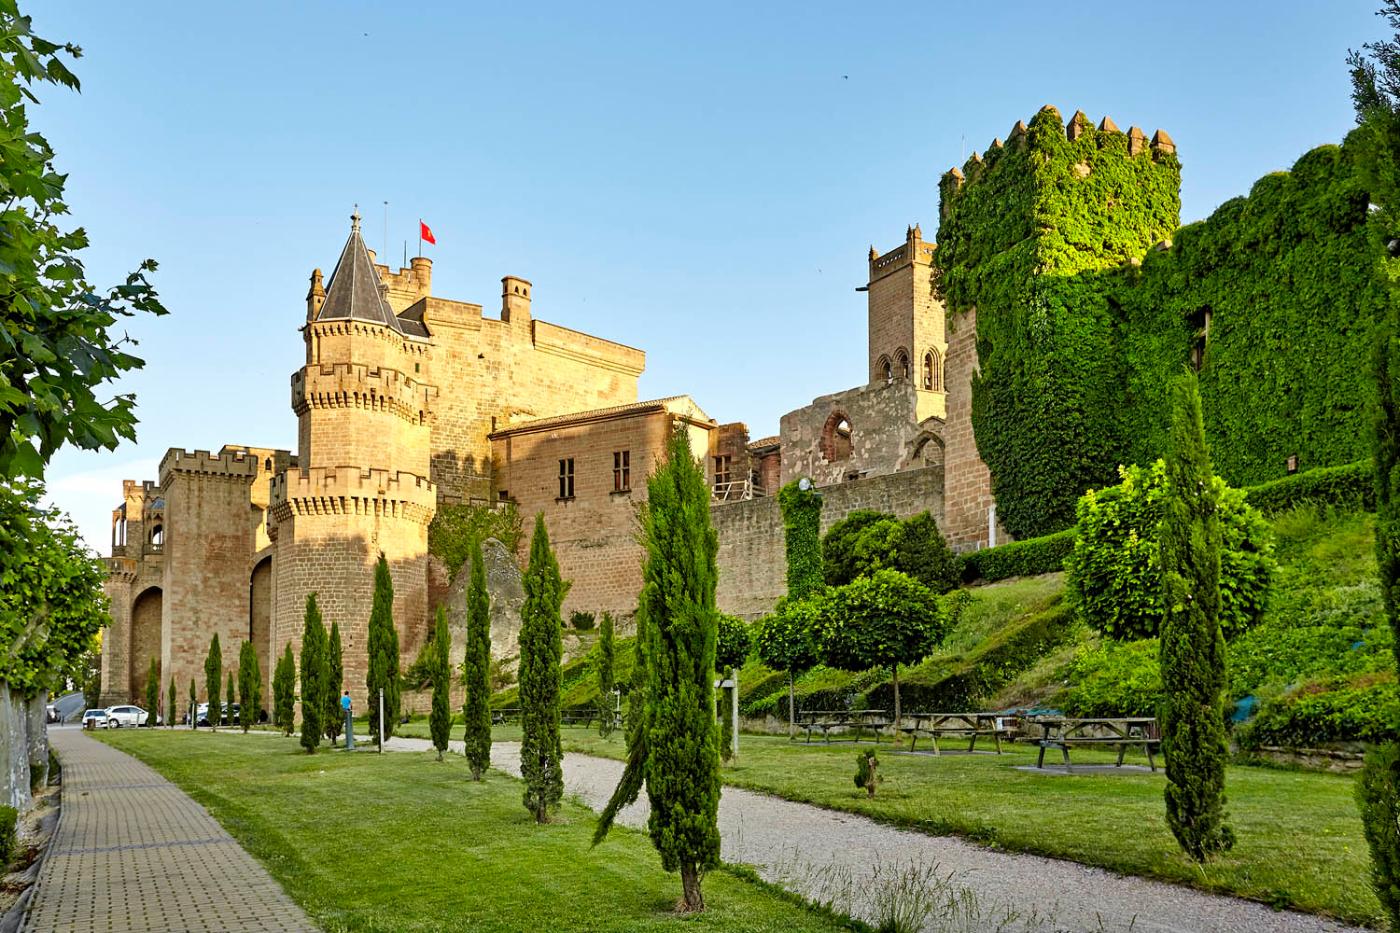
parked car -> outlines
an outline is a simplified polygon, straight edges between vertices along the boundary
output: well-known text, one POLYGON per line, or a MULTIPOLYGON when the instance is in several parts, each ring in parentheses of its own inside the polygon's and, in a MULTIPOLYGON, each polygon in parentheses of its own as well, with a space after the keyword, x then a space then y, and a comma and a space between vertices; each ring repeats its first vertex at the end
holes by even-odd
POLYGON ((137 727, 146 725, 150 715, 147 711, 135 706, 124 705, 109 707, 105 712, 107 721, 102 724, 109 728, 117 728, 125 726, 137 727))
POLYGON ((100 709, 89 709, 84 712, 82 719, 82 724, 83 728, 100 728, 107 726, 107 714, 106 710, 100 709))
POLYGON ((46 719, 47 723, 57 723, 59 720, 59 715, 56 707, 52 704, 46 704, 46 719))

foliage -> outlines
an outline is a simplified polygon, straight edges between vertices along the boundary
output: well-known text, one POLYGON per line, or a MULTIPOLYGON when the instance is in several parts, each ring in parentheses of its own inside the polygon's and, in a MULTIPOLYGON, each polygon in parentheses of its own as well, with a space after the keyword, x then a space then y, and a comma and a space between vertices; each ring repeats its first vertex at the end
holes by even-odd
POLYGON ((1161 707, 1160 723, 1167 778, 1166 799, 1167 822, 1185 853, 1198 862, 1233 845, 1234 834, 1226 823, 1224 785, 1228 750, 1222 705, 1226 677, 1225 644, 1221 626, 1222 528, 1219 489, 1211 472, 1201 420, 1201 402, 1194 377, 1185 374, 1172 383, 1172 433, 1166 461, 1168 489, 1159 539, 1164 610, 1159 651, 1165 697, 1161 707))
POLYGON ((795 675, 815 667, 819 661, 817 639, 824 606, 824 594, 820 591, 805 598, 787 597, 779 601, 773 613, 760 619, 754 630, 754 642, 759 657, 768 667, 795 675))
MULTIPOLYGON (((644 779, 650 803, 648 830, 665 869, 681 873, 684 910, 703 910, 702 875, 719 864, 720 839, 717 821, 720 781, 712 676, 716 665, 717 613, 715 607, 717 536, 710 518, 708 487, 684 429, 671 432, 664 457, 648 480, 648 502, 642 516, 642 537, 646 552, 638 616, 646 676, 645 707, 637 733, 629 736, 628 765, 600 820, 595 842, 605 834, 620 805, 636 797, 644 779)), ((794 519, 813 503, 801 490, 786 486, 785 522, 794 519)), ((790 565, 789 590, 810 585, 811 565, 794 576, 790 565)), ((810 538, 798 552, 810 554, 816 542, 810 538)), ((809 522, 798 521, 789 531, 809 529, 809 522)))
POLYGON ((1374 467, 1371 461, 1365 460, 1339 466, 1316 468, 1242 489, 1247 504, 1267 514, 1271 514, 1303 506, 1330 506, 1348 509, 1375 510, 1375 488, 1374 467))
POLYGON ((344 714, 340 701, 344 688, 344 664, 342 640, 337 620, 332 622, 327 649, 327 675, 325 691, 326 704, 323 716, 323 731, 333 747, 344 726, 344 714))
POLYGON ((1052 534, 999 545, 962 555, 962 581, 969 583, 978 581, 993 582, 1016 576, 1030 576, 1056 572, 1061 570, 1067 557, 1071 554, 1078 532, 1072 527, 1052 534))
POLYGON ((234 726, 233 717, 233 707, 235 704, 235 699, 234 676, 232 671, 228 671, 225 679, 226 687, 224 710, 222 717, 227 725, 234 726))
POLYGON ((197 729, 197 713, 198 697, 195 680, 192 676, 189 685, 189 709, 190 713, 189 722, 191 730, 197 729))
POLYGON ((1029 538, 1072 525, 1075 501, 1084 490, 1108 483, 1126 445, 1121 425, 1123 370, 1116 352, 1119 330, 1110 271, 1142 257, 1153 244, 1170 237, 1178 225, 1180 165, 1174 153, 1158 147, 1130 156, 1128 136, 1115 130, 1097 130, 1079 116, 1072 140, 1055 108, 1046 107, 1002 145, 968 161, 961 176, 945 175, 940 188, 943 213, 938 236, 939 283, 953 328, 975 307, 980 375, 974 378, 972 416, 979 451, 990 469, 1000 522, 1016 537, 1029 538))
POLYGON ((433 666, 431 711, 429 720, 432 742, 438 753, 438 761, 442 760, 443 753, 448 747, 451 719, 450 699, 451 679, 450 649, 451 638, 444 608, 439 606, 436 613, 434 635, 434 662, 433 666))
POLYGON ((251 640, 244 640, 240 646, 238 680, 240 711, 239 715, 241 727, 246 734, 257 722, 261 704, 262 676, 256 650, 251 640))
POLYGON ((942 639, 949 628, 949 619, 931 590, 898 571, 881 569, 830 591, 819 640, 821 657, 827 665, 849 671, 860 671, 875 667, 890 669, 893 679, 895 721, 899 721, 901 712, 898 673, 899 666, 917 663, 927 656, 942 639))
POLYGON ((892 568, 902 571, 939 594, 946 593, 957 586, 961 577, 961 560, 949 547, 931 514, 925 510, 899 523, 899 529, 894 538, 894 558, 892 568))
POLYGON ((1397 724, 1400 720, 1400 700, 1397 696, 1394 671, 1385 671, 1304 681, 1278 696, 1264 699, 1254 719, 1236 733, 1240 747, 1253 749, 1268 746, 1296 748, 1315 748, 1329 743, 1347 741, 1385 742, 1397 739, 1397 724))
POLYGON ((570 616, 570 623, 571 627, 578 631, 586 631, 591 630, 595 627, 596 621, 596 614, 590 611, 574 610, 570 616))
POLYGON ((100 700, 101 682, 101 668, 100 637, 94 636, 90 647, 82 654, 76 674, 79 678, 84 698, 85 709, 97 708, 100 700))
POLYGON ((613 731, 615 715, 613 690, 615 686, 615 653, 614 620, 611 613, 605 611, 602 615, 598 641, 595 648, 595 666, 598 694, 599 729, 602 736, 607 737, 613 731))
POLYGON ((375 570, 373 598, 368 629, 368 666, 366 686, 369 709, 370 733, 378 740, 381 733, 379 718, 379 694, 383 692, 384 721, 381 726, 383 739, 391 738, 400 713, 399 639, 393 620, 393 584, 387 560, 381 551, 375 570))
POLYGON ((522 733, 520 774, 524 782, 523 803, 538 823, 544 823, 563 796, 562 752, 559 735, 560 719, 560 663, 562 648, 560 608, 568 587, 560 575, 557 561, 550 545, 543 512, 536 515, 528 564, 522 580, 525 597, 521 610, 519 682, 522 733))
POLYGON ((221 702, 220 693, 222 685, 222 656, 217 631, 212 635, 210 645, 204 664, 206 694, 208 703, 208 717, 211 728, 216 730, 219 723, 221 702))
POLYGON ((1400 743, 1391 741, 1368 750, 1363 768, 1355 784, 1355 790, 1365 837, 1372 857, 1371 876, 1372 886, 1390 921, 1391 930, 1400 927, 1400 743))
POLYGON ((6 868, 14 858, 17 848, 17 837, 16 830, 18 819, 18 809, 7 805, 0 805, 0 868, 6 868))
POLYGON ((515 553, 522 536, 521 517, 514 503, 506 502, 495 507, 472 504, 440 504, 429 526, 428 533, 428 551, 441 560, 453 579, 471 554, 488 538, 499 540, 511 554, 515 553))
POLYGON ((173 728, 176 722, 179 717, 177 691, 176 685, 173 674, 169 681, 167 689, 167 704, 165 722, 167 728, 173 728))
POLYGON ((491 717, 489 704, 491 685, 489 681, 490 669, 489 597, 480 544, 475 544, 471 553, 471 567, 467 600, 467 625, 463 677, 465 687, 463 715, 464 721, 464 752, 472 772, 473 779, 479 782, 490 763, 491 717))
POLYGON ((854 778, 854 786, 866 790, 868 798, 874 798, 879 781, 878 772, 878 758, 872 750, 863 750, 856 753, 857 769, 854 778))
POLYGON ((288 642, 275 668, 273 681, 274 699, 274 723, 288 737, 295 729, 295 705, 296 662, 293 656, 290 642, 288 642))
POLYGON ((722 613, 717 613, 716 671, 727 672, 731 669, 742 667, 753 647, 753 635, 748 625, 736 617, 722 613))
POLYGON ((327 707, 326 694, 329 679, 327 633, 313 592, 307 595, 300 655, 300 680, 302 715, 301 746, 313 754, 322 740, 323 722, 327 707))
POLYGON ((159 700, 159 665, 156 658, 152 656, 148 671, 146 689, 146 707, 149 712, 149 717, 147 723, 148 727, 152 728, 156 726, 160 707, 159 700))
POLYGON ((815 488, 802 489, 798 480, 781 487, 777 496, 783 520, 787 593, 790 598, 800 598, 821 589, 823 577, 823 557, 819 528, 822 498, 815 488))
POLYGON ((121 319, 141 313, 166 314, 146 277, 157 265, 148 259, 120 285, 102 295, 87 282, 79 253, 89 245, 84 229, 62 230, 57 221, 69 212, 63 195, 67 177, 54 169, 56 155, 47 140, 29 127, 28 105, 37 105, 36 86, 49 82, 77 91, 80 83, 63 61, 62 52, 75 59, 82 53, 72 44, 59 45, 31 34, 29 17, 21 16, 15 0, 0 2, 0 194, 7 204, 0 214, 0 403, 0 477, 39 476, 55 451, 65 443, 90 450, 115 448, 120 438, 135 439, 135 396, 123 393, 103 402, 96 390, 144 363, 123 349, 131 339, 111 333, 121 319))
POLYGON ((104 566, 88 552, 67 515, 41 505, 42 488, 34 482, 0 483, 0 617, 0 677, 13 689, 28 695, 44 690, 55 693, 70 677, 81 678, 85 660, 97 660, 91 653, 98 633, 109 617, 102 585, 106 576, 104 566))
MULTIPOLYGON (((1159 460, 1150 467, 1120 467, 1121 485, 1102 491, 1088 491, 1078 505, 1078 536, 1066 567, 1067 590, 1081 616, 1093 627, 1113 637, 1132 640, 1155 635, 1166 608, 1159 551, 1164 518, 1173 499, 1165 461, 1159 460)), ((1275 565, 1271 537, 1262 516, 1244 503, 1242 495, 1212 476, 1212 523, 1220 528, 1219 624, 1227 637, 1233 637, 1253 626, 1263 614, 1275 565)))
POLYGON ((826 584, 838 587, 881 568, 901 571, 938 593, 946 592, 957 585, 961 574, 960 561, 947 545, 930 513, 924 512, 902 522, 889 514, 857 509, 833 525, 822 541, 823 563, 826 584))
POLYGON ((1107 639, 1078 649, 1069 671, 1069 687, 1058 701, 1065 713, 1073 716, 1096 717, 1129 716, 1156 716, 1163 697, 1161 667, 1158 655, 1159 642, 1156 637, 1132 641, 1116 641, 1107 639))

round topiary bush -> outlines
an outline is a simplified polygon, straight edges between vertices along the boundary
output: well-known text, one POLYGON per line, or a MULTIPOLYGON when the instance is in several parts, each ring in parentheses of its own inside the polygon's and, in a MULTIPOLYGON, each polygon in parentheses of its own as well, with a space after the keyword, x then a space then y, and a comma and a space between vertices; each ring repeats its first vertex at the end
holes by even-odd
MULTIPOLYGON (((1084 621, 1113 638, 1131 640, 1156 636, 1164 612, 1161 570, 1159 564, 1158 529, 1163 517, 1167 484, 1164 461, 1158 460, 1149 467, 1120 467, 1121 485, 1087 492, 1077 503, 1078 534, 1072 552, 1065 565, 1068 595, 1084 621)), ((1245 503, 1243 493, 1215 477, 1222 535, 1220 558, 1220 625, 1227 639, 1257 623, 1263 613, 1275 564, 1271 534, 1260 513, 1245 503)))

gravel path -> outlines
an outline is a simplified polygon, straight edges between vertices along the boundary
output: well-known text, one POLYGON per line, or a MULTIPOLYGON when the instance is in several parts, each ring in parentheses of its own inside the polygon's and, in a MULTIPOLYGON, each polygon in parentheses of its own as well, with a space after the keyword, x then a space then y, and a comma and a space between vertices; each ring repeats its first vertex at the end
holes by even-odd
MULTIPOLYGON (((726 786, 718 813, 725 861, 753 866, 762 877, 819 902, 830 902, 838 909, 870 921, 891 904, 911 906, 924 899, 903 894, 912 888, 936 892, 938 904, 922 927, 931 931, 1132 931, 1136 933, 1223 933, 1351 931, 1359 929, 1304 913, 1277 911, 1261 904, 1093 868, 1073 862, 993 850, 952 837, 933 836, 887 826, 857 815, 832 811, 726 786)), ((596 811, 605 804, 624 769, 619 761, 571 753, 565 756, 566 791, 596 811)), ((518 775, 518 743, 497 743, 492 746, 493 767, 518 775)), ((645 827, 647 808, 645 794, 619 818, 626 826, 645 827)), ((394 737, 387 747, 395 751, 429 750, 428 740, 394 737)))

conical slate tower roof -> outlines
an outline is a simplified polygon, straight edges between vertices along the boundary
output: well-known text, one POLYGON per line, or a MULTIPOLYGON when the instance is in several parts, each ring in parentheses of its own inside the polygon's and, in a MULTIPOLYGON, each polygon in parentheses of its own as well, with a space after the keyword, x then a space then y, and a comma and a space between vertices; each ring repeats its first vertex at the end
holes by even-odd
POLYGON ((381 293, 379 277, 360 234, 360 217, 357 211, 352 217, 351 231, 331 276, 325 299, 316 317, 317 321, 328 320, 355 319, 383 325, 402 332, 400 323, 381 293))

